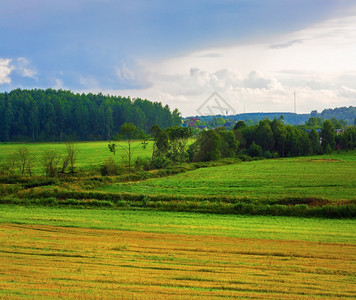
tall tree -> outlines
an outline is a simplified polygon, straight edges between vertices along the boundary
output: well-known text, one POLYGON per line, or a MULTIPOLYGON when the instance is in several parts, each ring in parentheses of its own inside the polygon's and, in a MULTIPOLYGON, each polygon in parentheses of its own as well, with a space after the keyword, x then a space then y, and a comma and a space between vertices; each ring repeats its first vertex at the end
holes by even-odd
POLYGON ((166 132, 171 146, 171 159, 174 161, 179 161, 183 162, 185 159, 185 151, 188 140, 192 135, 192 129, 188 127, 172 126, 174 127, 171 127, 167 128, 166 132))
POLYGON ((309 135, 309 139, 311 144, 311 147, 313 154, 320 154, 322 153, 322 149, 321 147, 319 134, 314 128, 310 131, 309 135))
POLYGON ((152 159, 162 156, 166 156, 168 152, 169 148, 169 144, 168 137, 167 133, 161 129, 158 125, 154 125, 151 129, 151 133, 154 139, 153 151, 152 155, 152 159))
POLYGON ((335 135, 333 126, 331 121, 329 120, 325 120, 321 131, 321 137, 322 141, 321 144, 324 151, 325 151, 328 146, 329 145, 331 149, 335 149, 336 144, 335 141, 335 135))
POLYGON ((196 153, 194 157, 194 161, 205 161, 218 160, 221 156, 220 149, 219 151, 221 140, 220 136, 213 130, 208 130, 206 131, 202 131, 199 135, 197 141, 198 146, 197 149, 196 153))

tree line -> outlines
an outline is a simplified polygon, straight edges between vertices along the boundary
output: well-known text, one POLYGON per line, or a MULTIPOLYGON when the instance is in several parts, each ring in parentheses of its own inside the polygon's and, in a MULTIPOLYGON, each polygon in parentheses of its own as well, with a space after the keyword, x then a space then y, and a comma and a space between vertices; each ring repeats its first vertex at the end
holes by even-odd
MULTIPOLYGON (((222 158, 236 158, 244 160, 249 160, 256 157, 263 158, 291 157, 329 153, 335 150, 353 150, 356 146, 356 129, 352 125, 345 130, 337 131, 339 125, 327 120, 323 121, 321 130, 313 128, 311 125, 315 120, 311 118, 307 123, 308 125, 299 126, 285 125, 282 117, 272 120, 266 119, 253 126, 249 126, 243 121, 238 121, 231 131, 223 127, 207 130, 201 130, 195 137, 193 128, 177 126, 169 127, 164 130, 155 124, 151 129, 151 136, 154 142, 151 160, 145 160, 139 157, 136 162, 132 162, 133 152, 140 145, 144 147, 149 137, 141 134, 133 123, 122 125, 121 132, 116 140, 127 142, 124 151, 129 172, 134 168, 147 170, 167 168, 172 165, 188 162, 205 162, 218 160, 222 158)), ((102 164, 102 175, 117 175, 121 169, 112 157, 102 164)), ((115 154, 116 146, 123 148, 115 142, 110 142, 108 146, 110 151, 115 154)), ((318 122, 314 125, 318 128, 318 122)))
POLYGON ((109 140, 113 138, 114 133, 118 132, 122 124, 130 122, 147 133, 153 125, 157 124, 161 127, 165 128, 181 124, 181 116, 177 109, 171 111, 168 105, 164 106, 158 102, 152 102, 138 98, 134 99, 117 96, 105 96, 101 93, 97 94, 76 94, 69 91, 48 89, 44 90, 40 89, 26 90, 17 89, 10 92, 0 93, 0 142, 21 141, 80 141, 109 140))
MULTIPOLYGON (((132 123, 126 123, 122 124, 116 138, 108 143, 108 150, 114 154, 101 164, 100 171, 102 175, 117 175, 134 171, 157 169, 165 169, 188 162, 196 163, 214 161, 224 158, 235 158, 243 160, 250 160, 254 158, 266 158, 289 157, 329 153, 335 150, 351 150, 356 148, 356 130, 353 125, 342 131, 336 132, 333 124, 329 119, 323 122, 322 129, 318 131, 314 128, 307 130, 303 127, 285 125, 282 118, 272 120, 261 120, 258 125, 248 126, 242 121, 237 122, 232 130, 221 127, 208 130, 203 130, 195 136, 191 127, 174 126, 163 129, 156 124, 151 128, 149 136, 132 123), (153 140, 152 156, 148 158, 137 157, 134 161, 134 152, 139 147, 146 147, 149 139, 153 140), (120 152, 119 163, 115 157, 116 152, 120 152)), ((46 177, 56 177, 65 174, 74 174, 78 171, 75 166, 78 150, 72 143, 66 143, 67 154, 63 156, 59 154, 54 150, 47 150, 40 159, 46 177)), ((0 174, 5 175, 19 174, 32 176, 34 162, 39 160, 23 146, 13 153, 9 153, 7 157, 0 165, 0 174)), ((309 126, 316 120, 309 120, 309 126)))
POLYGON ((299 156, 323 154, 342 149, 348 150, 356 148, 356 130, 354 126, 350 126, 344 130, 339 130, 339 125, 327 120, 323 121, 320 129, 311 126, 314 120, 309 120, 305 126, 296 126, 284 124, 283 116, 272 120, 266 119, 261 121, 255 125, 249 126, 243 121, 238 121, 231 130, 221 127, 213 129, 200 131, 195 140, 189 147, 186 147, 187 141, 192 135, 193 131, 189 128, 168 128, 164 131, 157 126, 153 127, 152 132, 155 142, 153 154, 153 159, 160 157, 171 158, 172 161, 188 161, 193 162, 217 160, 221 158, 234 157, 244 158, 251 157, 262 157, 266 158, 299 156))

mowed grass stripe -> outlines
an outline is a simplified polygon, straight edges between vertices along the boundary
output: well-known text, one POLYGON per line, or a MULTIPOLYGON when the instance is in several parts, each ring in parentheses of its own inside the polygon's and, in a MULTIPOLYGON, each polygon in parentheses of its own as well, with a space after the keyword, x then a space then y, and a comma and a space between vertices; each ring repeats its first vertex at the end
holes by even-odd
POLYGON ((223 196, 260 201, 268 201, 272 202, 276 200, 296 197, 301 198, 308 198, 325 199, 333 201, 356 201, 356 160, 351 159, 356 153, 349 152, 350 160, 346 154, 339 159, 332 159, 327 157, 310 157, 256 161, 208 168, 204 168, 163 178, 150 179, 139 182, 117 183, 100 189, 107 192, 140 194, 148 196, 165 195, 172 197, 177 196, 184 196, 191 199, 197 199, 204 196, 223 196))
POLYGON ((43 226, 37 229, 42 231, 51 230, 56 230, 57 226, 104 229, 113 229, 129 231, 140 231, 154 233, 170 233, 192 235, 224 236, 230 237, 287 240, 324 242, 356 244, 356 221, 351 219, 322 219, 285 217, 249 216, 220 215, 210 214, 169 212, 93 209, 54 208, 48 207, 27 207, 2 205, 0 209, 0 233, 1 231, 1 223, 15 223, 22 225, 55 225, 49 229, 43 226))
POLYGON ((354 297, 356 252, 355 245, 344 244, 245 239, 220 237, 134 232, 111 230, 82 229, 32 225, 33 226, 17 226, 2 224, 0 234, 1 243, 0 250, 0 269, 2 270, 0 295, 5 295, 12 291, 13 295, 63 297, 90 297, 103 295, 115 297, 120 295, 137 297, 141 296, 162 297, 169 294, 188 298, 195 295, 211 297, 219 296, 230 297, 248 296, 253 297, 316 297, 354 297), (74 256, 61 256, 69 252, 74 256), (75 256, 77 253, 85 257, 75 256))

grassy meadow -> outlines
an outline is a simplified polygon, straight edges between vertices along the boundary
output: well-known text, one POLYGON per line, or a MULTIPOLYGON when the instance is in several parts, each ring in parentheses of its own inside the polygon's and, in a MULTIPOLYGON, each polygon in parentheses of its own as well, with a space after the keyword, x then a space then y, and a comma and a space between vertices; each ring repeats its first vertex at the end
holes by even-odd
MULTIPOLYGON (((106 142, 89 143, 78 143, 77 175, 59 178, 46 178, 42 176, 1 176, 0 181, 0 299, 11 299, 79 299, 191 299, 250 298, 265 299, 356 298, 356 224, 355 220, 356 170, 356 151, 330 155, 243 162, 237 160, 215 163, 184 164, 161 170, 141 171, 109 177, 101 176, 94 172, 110 154, 106 142)), ((25 144, 37 156, 36 175, 43 175, 40 157, 45 151, 52 149, 65 154, 65 144, 25 144)), ((0 144, 0 159, 22 146, 17 144, 0 144)), ((144 150, 138 146, 134 156, 150 157, 152 149, 152 143, 144 150)), ((121 160, 119 152, 115 160, 121 160)))
MULTIPOLYGON (((73 143, 78 151, 76 167, 87 171, 93 168, 97 168, 109 157, 114 155, 108 150, 108 141, 102 141, 98 142, 81 142, 73 143)), ((16 143, 2 143, 0 146, 0 161, 6 159, 7 154, 16 152, 21 147, 27 147, 31 153, 35 156, 34 170, 37 175, 44 175, 44 168, 42 162, 42 158, 44 153, 49 150, 55 150, 60 155, 65 155, 66 151, 66 143, 28 143, 24 144, 16 143)), ((133 154, 133 161, 139 156, 143 158, 151 157, 153 142, 149 141, 146 149, 141 148, 140 142, 134 142, 134 146, 137 147, 133 154)), ((123 149, 122 151, 119 146, 115 158, 118 163, 126 160, 123 149)), ((120 142, 119 144, 124 147, 126 146, 124 142, 120 142)))
POLYGON ((271 201, 293 197, 324 199, 334 201, 356 201, 356 161, 353 154, 342 158, 314 157, 309 157, 255 161, 216 167, 204 168, 164 178, 156 178, 138 182, 119 183, 105 187, 101 190, 111 192, 120 193, 124 192, 151 195, 180 195, 192 198, 202 196, 230 196, 243 199, 244 198, 261 201, 271 201))
POLYGON ((307 219, 278 217, 244 217, 183 213, 143 211, 83 210, 54 208, 5 206, 0 213, 0 298, 62 298, 73 299, 77 298, 166 299, 232 298, 285 299, 306 298, 356 298, 355 264, 356 258, 356 228, 354 220, 307 219))
MULTIPOLYGON (((107 142, 76 143, 78 151, 77 168, 79 176, 56 179, 40 177, 22 177, 8 178, 4 176, 0 178, 0 203, 9 204, 91 207, 103 206, 122 209, 132 208, 177 211, 261 215, 275 215, 311 217, 356 217, 356 151, 341 152, 330 155, 262 160, 244 162, 232 159, 219 162, 173 165, 166 169, 145 171, 141 169, 115 176, 107 177, 98 175, 100 166, 107 157, 112 156, 107 147, 107 142)), ((30 151, 38 158, 47 150, 55 149, 59 153, 65 153, 66 149, 65 144, 26 144, 30 151)), ((133 160, 139 157, 150 158, 152 150, 152 141, 144 150, 138 141, 133 160)), ((0 149, 0 159, 22 146, 15 144, 1 144, 0 149)), ((37 159, 36 171, 38 175, 43 174, 41 160, 37 159)), ((123 151, 119 149, 115 157, 116 161, 121 162, 123 151)))

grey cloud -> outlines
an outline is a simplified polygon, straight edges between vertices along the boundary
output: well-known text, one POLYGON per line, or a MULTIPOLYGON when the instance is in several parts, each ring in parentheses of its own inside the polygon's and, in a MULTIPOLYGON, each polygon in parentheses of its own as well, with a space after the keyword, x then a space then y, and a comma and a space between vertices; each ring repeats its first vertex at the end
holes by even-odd
POLYGON ((338 77, 337 80, 338 85, 343 86, 345 86, 356 90, 356 72, 347 72, 338 77))
POLYGON ((143 69, 138 66, 132 66, 128 67, 125 63, 122 63, 120 67, 116 66, 115 68, 116 74, 116 76, 119 82, 117 83, 120 85, 126 86, 125 90, 126 89, 130 89, 134 88, 139 89, 144 89, 148 88, 152 86, 152 84, 150 80, 150 75, 143 69))
POLYGON ((290 47, 296 44, 299 44, 304 42, 304 40, 300 39, 295 39, 297 40, 292 40, 285 43, 278 44, 274 44, 269 46, 269 49, 281 49, 290 47))
POLYGON ((200 55, 197 57, 206 58, 217 58, 222 57, 224 56, 219 53, 207 53, 205 54, 200 55))
POLYGON ((356 89, 352 89, 344 86, 343 85, 339 91, 339 95, 346 98, 350 98, 354 99, 356 96, 356 89))
POLYGON ((260 72, 253 71, 251 72, 250 72, 246 79, 242 82, 244 82, 244 87, 254 89, 269 89, 271 84, 272 84, 272 80, 264 77, 263 74, 258 73, 260 72))

